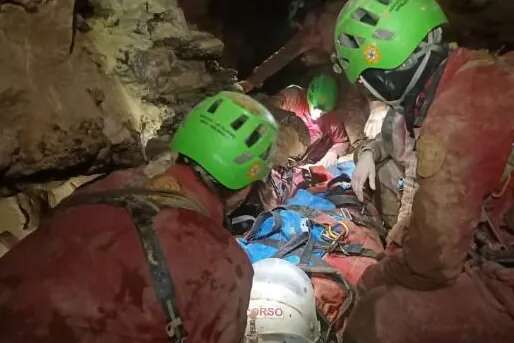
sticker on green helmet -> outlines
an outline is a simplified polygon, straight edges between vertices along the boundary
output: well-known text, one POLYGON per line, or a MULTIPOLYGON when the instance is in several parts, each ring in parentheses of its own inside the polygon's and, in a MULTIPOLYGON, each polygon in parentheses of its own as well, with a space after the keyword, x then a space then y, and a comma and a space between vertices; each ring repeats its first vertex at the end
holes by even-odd
POLYGON ((334 40, 338 67, 343 69, 349 80, 354 83, 367 68, 375 68, 389 70, 396 68, 405 62, 408 58, 431 31, 447 22, 447 18, 436 0, 351 0, 343 8, 339 14, 336 23, 334 40))

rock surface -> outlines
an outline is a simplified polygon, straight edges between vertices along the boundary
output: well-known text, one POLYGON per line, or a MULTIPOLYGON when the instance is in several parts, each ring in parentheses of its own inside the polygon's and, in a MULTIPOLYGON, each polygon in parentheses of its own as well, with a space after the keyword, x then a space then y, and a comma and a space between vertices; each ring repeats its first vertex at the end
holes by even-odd
POLYGON ((514 20, 512 20, 514 13, 514 1, 494 0, 439 0, 439 2, 445 10, 449 17, 451 26, 460 45, 477 49, 481 49, 485 48, 490 50, 503 52, 514 48, 514 20))
POLYGON ((209 34, 190 29, 182 11, 174 0, 150 0, 145 2, 126 0, 76 0, 32 1, 0 1, 0 111, 0 184, 9 186, 37 176, 44 181, 54 178, 101 171, 139 164, 144 161, 144 145, 160 129, 167 134, 173 129, 177 115, 183 115, 196 102, 206 95, 227 87, 235 81, 235 71, 223 69, 216 62, 223 49, 223 43, 209 34))

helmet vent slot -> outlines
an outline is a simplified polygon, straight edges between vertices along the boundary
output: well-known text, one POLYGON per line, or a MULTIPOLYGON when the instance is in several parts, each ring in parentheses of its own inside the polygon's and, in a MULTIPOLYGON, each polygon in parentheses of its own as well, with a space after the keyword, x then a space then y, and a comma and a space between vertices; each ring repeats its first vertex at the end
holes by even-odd
POLYGON ((339 37, 339 41, 344 47, 354 49, 358 48, 363 44, 365 40, 363 38, 350 35, 348 34, 342 33, 339 37))
POLYGON ((385 5, 389 5, 391 4, 391 0, 376 0, 379 2, 385 5))
POLYGON ((361 8, 359 8, 354 12, 352 17, 356 20, 369 25, 376 26, 379 20, 379 17, 365 9, 361 8))
POLYGON ((262 130, 263 126, 261 125, 259 125, 250 135, 246 140, 245 142, 247 146, 249 148, 256 144, 262 136, 262 130))
POLYGON ((341 57, 339 61, 340 66, 344 69, 345 69, 350 65, 350 61, 346 58, 345 57, 341 57))
POLYGON ((384 40, 392 40, 394 37, 394 33, 390 31, 381 29, 379 29, 374 32, 373 37, 377 39, 384 40))
POLYGON ((271 143, 266 150, 261 156, 262 159, 267 161, 270 156, 271 151, 272 147, 271 143))
POLYGON ((253 155, 251 153, 247 152, 244 153, 236 157, 234 161, 235 163, 240 165, 246 163, 252 159, 253 157, 253 155))
POLYGON ((248 119, 248 117, 247 116, 243 114, 231 123, 231 127, 235 130, 237 131, 238 130, 245 124, 248 119))
POLYGON ((207 111, 208 112, 212 114, 214 114, 219 107, 223 101, 222 99, 217 99, 217 100, 213 102, 210 106, 207 111))

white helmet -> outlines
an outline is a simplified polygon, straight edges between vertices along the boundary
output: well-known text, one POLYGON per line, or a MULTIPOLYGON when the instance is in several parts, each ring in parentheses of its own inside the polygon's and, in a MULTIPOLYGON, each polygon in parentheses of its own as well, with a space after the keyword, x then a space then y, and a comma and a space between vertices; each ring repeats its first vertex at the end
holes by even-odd
POLYGON ((300 268, 282 259, 271 258, 259 261, 253 265, 254 275, 249 306, 245 339, 245 343, 313 343, 318 342, 320 335, 320 326, 317 319, 313 286, 309 278, 300 268))

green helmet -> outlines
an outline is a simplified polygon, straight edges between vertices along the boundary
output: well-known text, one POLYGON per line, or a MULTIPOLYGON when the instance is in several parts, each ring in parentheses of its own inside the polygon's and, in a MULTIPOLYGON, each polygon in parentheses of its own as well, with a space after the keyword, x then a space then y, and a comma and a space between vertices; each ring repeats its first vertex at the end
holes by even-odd
POLYGON ((275 120, 268 110, 258 102, 243 94, 231 92, 221 92, 214 96, 207 98, 193 108, 184 120, 172 139, 170 146, 171 150, 179 153, 193 160, 198 164, 223 186, 233 190, 242 189, 257 180, 265 178, 271 170, 271 160, 278 131, 278 126, 275 120))
POLYGON ((350 0, 343 8, 339 14, 336 24, 335 33, 335 45, 338 64, 343 68, 349 80, 353 83, 366 69, 370 68, 391 70, 396 68, 405 62, 427 35, 431 31, 447 22, 447 18, 436 0, 350 0))
POLYGON ((335 108, 337 104, 338 92, 338 85, 336 80, 332 76, 325 74, 320 74, 312 79, 309 85, 307 93, 307 98, 309 105, 311 111, 315 109, 319 110, 323 112, 327 112, 331 111, 335 108))

